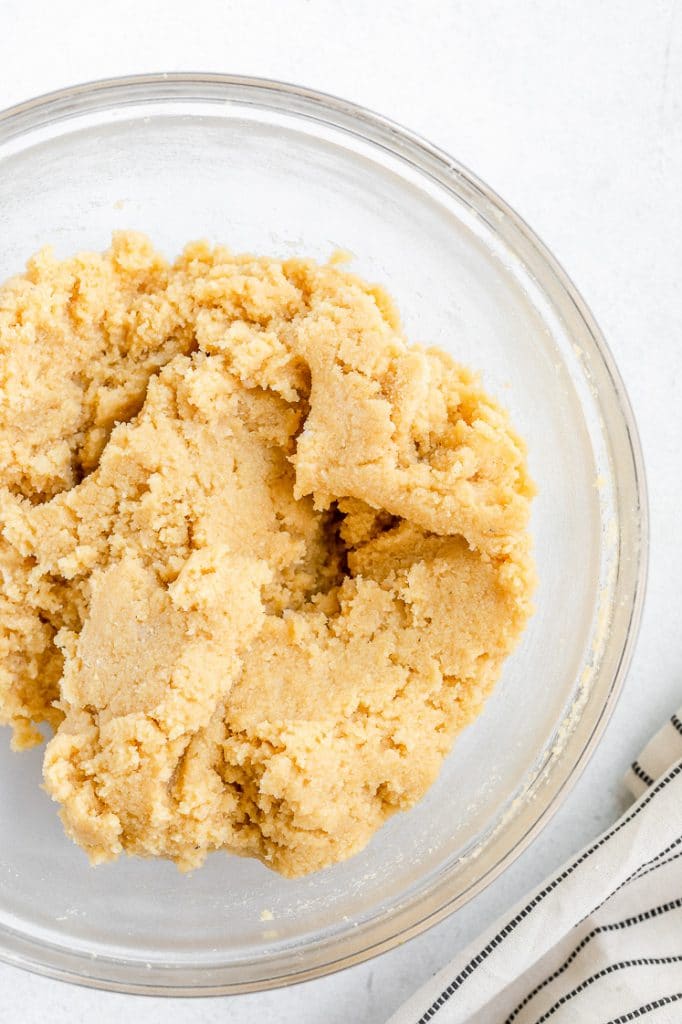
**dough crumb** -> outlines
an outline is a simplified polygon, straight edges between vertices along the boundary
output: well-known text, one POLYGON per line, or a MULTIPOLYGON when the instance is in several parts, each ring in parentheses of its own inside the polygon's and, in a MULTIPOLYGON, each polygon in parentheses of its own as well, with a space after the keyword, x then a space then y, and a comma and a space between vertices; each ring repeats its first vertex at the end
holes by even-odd
POLYGON ((96 864, 125 854, 171 858, 183 871, 195 868, 215 849, 252 857, 290 878, 323 868, 359 851, 388 817, 413 806, 433 783, 457 733, 478 715, 529 618, 535 579, 527 524, 533 487, 527 472, 525 444, 474 375, 440 351, 406 343, 395 307, 386 293, 332 262, 259 258, 196 242, 170 265, 142 234, 116 233, 110 251, 60 261, 44 249, 0 293, 0 722, 12 725, 16 750, 41 742, 40 723, 54 731, 45 752, 44 778, 69 834, 96 864))

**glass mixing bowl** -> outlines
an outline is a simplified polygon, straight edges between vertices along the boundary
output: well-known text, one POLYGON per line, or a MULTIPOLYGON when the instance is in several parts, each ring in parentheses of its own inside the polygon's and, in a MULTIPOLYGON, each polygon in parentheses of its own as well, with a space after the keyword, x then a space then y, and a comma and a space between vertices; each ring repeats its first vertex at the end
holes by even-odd
POLYGON ((525 848, 561 802, 595 746, 614 705, 635 640, 645 577, 646 507, 641 455, 631 410, 613 360, 590 313, 557 263, 516 215, 491 191, 451 158, 396 125, 345 102, 274 82, 218 75, 181 74, 144 76, 80 86, 29 102, 0 115, 0 279, 19 271, 30 253, 49 242, 60 255, 107 247, 113 228, 143 229, 168 256, 199 236, 278 257, 304 253, 324 261, 338 247, 352 252, 357 273, 385 285, 400 306, 407 337, 447 348, 460 361, 482 370, 487 387, 505 403, 529 445, 532 473, 540 488, 532 518, 539 578, 536 614, 482 717, 458 739, 438 781, 417 808, 393 818, 361 853, 345 863, 299 881, 286 881, 255 862, 217 854, 192 876, 182 876, 172 864, 128 859, 95 870, 62 832, 56 808, 41 789, 41 751, 10 753, 8 732, 0 745, 0 958, 52 976, 110 989, 180 995, 246 991, 310 978, 368 958, 425 929, 473 897, 525 848))

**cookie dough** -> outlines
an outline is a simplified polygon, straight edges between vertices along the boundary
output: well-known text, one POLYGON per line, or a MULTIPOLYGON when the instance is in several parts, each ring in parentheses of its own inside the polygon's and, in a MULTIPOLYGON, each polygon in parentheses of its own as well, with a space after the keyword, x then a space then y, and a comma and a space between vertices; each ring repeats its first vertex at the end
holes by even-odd
POLYGON ((254 258, 196 242, 169 266, 140 234, 121 233, 106 253, 59 262, 45 250, 0 291, 0 719, 12 725, 17 749, 40 741, 40 722, 54 730, 45 752, 45 786, 58 803, 66 830, 96 864, 125 853, 172 858, 183 870, 199 866, 208 852, 219 849, 254 857, 289 877, 333 864, 359 850, 390 815, 413 805, 433 782, 456 734, 479 713, 530 613, 534 575, 527 527, 531 494, 524 444, 475 377, 440 351, 407 345, 388 296, 332 263, 254 258))

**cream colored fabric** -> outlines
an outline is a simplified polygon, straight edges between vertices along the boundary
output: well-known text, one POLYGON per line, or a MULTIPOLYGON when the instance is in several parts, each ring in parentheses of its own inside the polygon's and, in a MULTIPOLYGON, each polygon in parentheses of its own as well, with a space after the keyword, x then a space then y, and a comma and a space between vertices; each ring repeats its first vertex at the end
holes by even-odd
POLYGON ((639 799, 617 823, 589 845, 447 965, 391 1018, 390 1024, 543 1024, 622 1024, 643 1019, 648 1024, 678 1024, 682 1019, 682 721, 678 712, 646 747, 628 774, 627 783, 639 799))

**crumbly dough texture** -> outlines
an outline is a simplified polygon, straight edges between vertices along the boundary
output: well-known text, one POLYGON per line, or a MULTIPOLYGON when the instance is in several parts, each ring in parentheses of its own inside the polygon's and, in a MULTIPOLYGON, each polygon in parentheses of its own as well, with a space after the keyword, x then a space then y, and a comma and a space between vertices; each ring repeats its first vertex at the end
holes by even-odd
POLYGON ((390 814, 411 807, 433 782, 457 732, 478 714, 527 620, 534 579, 527 529, 531 488, 524 445, 475 377, 440 351, 407 345, 387 295, 331 263, 253 258, 196 242, 170 267, 142 235, 121 233, 108 253, 58 261, 46 249, 0 292, 0 721, 12 724, 17 749, 40 741, 37 725, 46 721, 55 732, 45 752, 45 786, 60 806, 65 829, 96 863, 125 853, 169 857, 188 870, 217 848, 258 858, 282 874, 297 877, 358 851, 390 814))

